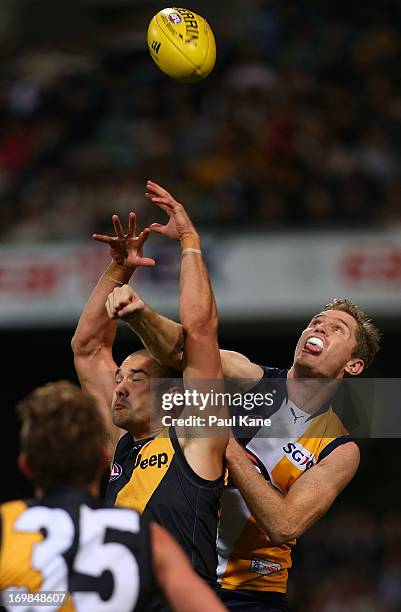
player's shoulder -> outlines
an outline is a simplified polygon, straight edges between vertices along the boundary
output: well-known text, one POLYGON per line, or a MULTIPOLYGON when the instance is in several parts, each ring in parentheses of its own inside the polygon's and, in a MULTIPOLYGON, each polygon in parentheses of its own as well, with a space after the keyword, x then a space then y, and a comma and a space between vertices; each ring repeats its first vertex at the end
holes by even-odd
POLYGON ((122 435, 117 443, 115 450, 115 455, 120 455, 131 449, 134 441, 132 434, 128 432, 127 432, 123 435, 122 435))
POLYGON ((0 504, 0 515, 4 521, 4 519, 14 519, 14 520, 28 508, 34 504, 34 500, 22 499, 17 499, 15 500, 7 501, 0 504))
POLYGON ((319 455, 318 463, 342 464, 349 464, 350 468, 354 467, 355 465, 359 465, 360 459, 360 451, 359 447, 350 435, 343 435, 329 442, 319 455))
POLYGON ((263 371, 263 378, 266 379, 276 378, 283 379, 287 379, 288 369, 285 369, 273 367, 270 366, 260 365, 263 371))

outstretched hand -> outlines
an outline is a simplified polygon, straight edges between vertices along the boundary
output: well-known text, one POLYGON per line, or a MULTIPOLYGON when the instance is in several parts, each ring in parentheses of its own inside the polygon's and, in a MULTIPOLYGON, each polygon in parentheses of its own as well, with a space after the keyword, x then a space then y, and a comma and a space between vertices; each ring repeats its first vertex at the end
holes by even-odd
POLYGON ((102 242, 109 245, 111 257, 117 264, 135 268, 139 266, 155 266, 155 261, 150 258, 143 257, 143 247, 150 233, 150 229, 146 228, 136 237, 136 216, 134 212, 130 212, 128 224, 128 233, 125 234, 120 220, 118 215, 113 215, 112 218, 116 236, 110 236, 98 234, 93 234, 92 238, 97 241, 102 242))
POLYGON ((171 194, 159 185, 149 180, 147 183, 147 190, 145 197, 167 213, 169 219, 168 223, 164 225, 157 223, 153 223, 150 227, 150 231, 165 235, 170 239, 181 240, 188 235, 197 235, 196 230, 183 205, 175 200, 171 194))

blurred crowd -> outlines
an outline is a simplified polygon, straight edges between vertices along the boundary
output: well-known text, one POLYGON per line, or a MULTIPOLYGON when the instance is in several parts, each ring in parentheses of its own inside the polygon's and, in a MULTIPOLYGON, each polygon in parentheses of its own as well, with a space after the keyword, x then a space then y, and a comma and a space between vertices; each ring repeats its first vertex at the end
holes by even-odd
POLYGON ((297 547, 296 560, 290 580, 289 598, 294 612, 399 612, 401 608, 401 519, 400 512, 386 511, 376 520, 369 511, 348 511, 333 513, 322 519, 306 534, 302 537, 297 547))
POLYGON ((218 64, 213 74, 201 84, 188 86, 170 80, 155 67, 145 47, 146 25, 153 13, 149 7, 124 15, 122 3, 119 17, 97 23, 96 36, 73 35, 73 22, 67 30, 69 34, 54 41, 33 39, 1 47, 0 80, 0 229, 2 240, 28 241, 87 238, 93 231, 109 231, 111 213, 137 210, 142 225, 161 218, 144 200, 144 187, 147 177, 161 182, 189 207, 197 223, 207 227, 318 228, 401 225, 401 93, 397 86, 401 45, 400 29, 401 10, 396 3, 335 3, 283 2, 256 0, 221 1, 210 19, 218 43, 218 64))

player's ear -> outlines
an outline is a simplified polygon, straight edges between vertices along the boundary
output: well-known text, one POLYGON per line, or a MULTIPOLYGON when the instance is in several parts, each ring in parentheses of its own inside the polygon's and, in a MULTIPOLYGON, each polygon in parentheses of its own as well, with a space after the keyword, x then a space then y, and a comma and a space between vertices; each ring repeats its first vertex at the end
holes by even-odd
POLYGON ((363 371, 364 367, 364 361, 360 358, 352 358, 352 359, 348 361, 344 369, 347 374, 351 376, 355 376, 360 374, 363 371))
POLYGON ((29 479, 33 478, 32 477, 32 471, 29 465, 27 457, 25 453, 21 452, 18 456, 18 466, 22 474, 29 479))
MULTIPOLYGON (((183 388, 179 385, 172 385, 168 390, 171 395, 172 399, 175 396, 175 395, 184 393, 183 392, 183 388)), ((184 406, 180 404, 178 407, 175 403, 171 413, 173 417, 178 417, 182 411, 184 406)), ((174 400, 174 399, 171 400, 173 401, 174 404, 174 400)))

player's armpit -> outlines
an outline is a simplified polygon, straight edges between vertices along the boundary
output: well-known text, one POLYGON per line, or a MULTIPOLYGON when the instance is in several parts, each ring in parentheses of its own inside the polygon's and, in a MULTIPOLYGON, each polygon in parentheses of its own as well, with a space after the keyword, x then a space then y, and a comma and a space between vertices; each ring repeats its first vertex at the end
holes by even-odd
POLYGON ((150 523, 154 573, 157 584, 172 610, 176 612, 213 612, 222 612, 226 610, 212 590, 194 571, 184 553, 168 532, 156 523, 150 523))
POLYGON ((243 391, 249 390, 259 382, 263 376, 263 370, 261 366, 252 362, 245 356, 238 352, 226 350, 220 350, 220 355, 223 369, 224 377, 228 379, 236 379, 237 383, 243 391))

